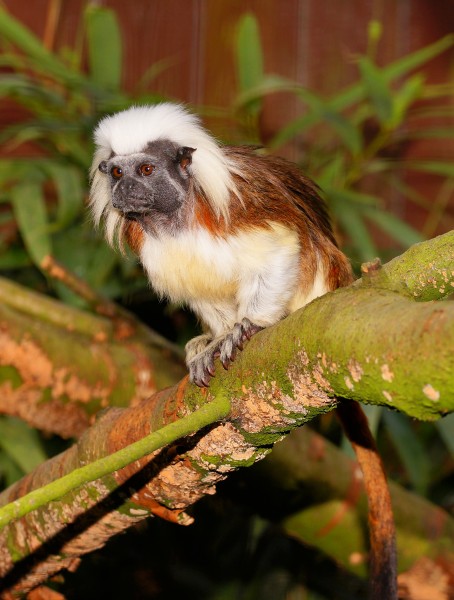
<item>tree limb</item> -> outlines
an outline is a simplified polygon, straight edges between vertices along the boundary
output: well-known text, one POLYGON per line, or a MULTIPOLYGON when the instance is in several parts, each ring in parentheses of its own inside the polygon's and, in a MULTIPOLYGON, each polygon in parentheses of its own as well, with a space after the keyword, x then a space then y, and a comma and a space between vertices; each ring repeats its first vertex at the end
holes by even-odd
POLYGON ((0 277, 0 413, 21 417, 34 427, 66 437, 73 437, 81 434, 94 419, 97 412, 109 406, 122 406, 133 405, 148 397, 157 390, 178 380, 184 373, 183 361, 171 345, 133 319, 118 321, 73 308, 0 277))
POLYGON ((358 285, 324 296, 275 326, 257 334, 227 373, 219 371, 209 390, 198 390, 183 379, 178 386, 161 391, 137 406, 107 410, 70 450, 50 460, 1 495, 0 504, 5 504, 97 458, 109 455, 220 396, 231 399, 232 409, 228 419, 154 455, 134 462, 122 469, 66 494, 61 500, 35 511, 4 528, 0 535, 0 572, 5 574, 3 586, 20 591, 29 589, 62 568, 71 568, 81 555, 103 545, 109 537, 153 513, 181 523, 191 522, 184 511, 203 495, 215 492, 215 485, 236 467, 249 465, 266 455, 274 442, 286 432, 335 406, 334 395, 393 406, 418 418, 432 420, 454 408, 452 393, 453 366, 454 304, 447 302, 421 303, 374 285, 358 285))

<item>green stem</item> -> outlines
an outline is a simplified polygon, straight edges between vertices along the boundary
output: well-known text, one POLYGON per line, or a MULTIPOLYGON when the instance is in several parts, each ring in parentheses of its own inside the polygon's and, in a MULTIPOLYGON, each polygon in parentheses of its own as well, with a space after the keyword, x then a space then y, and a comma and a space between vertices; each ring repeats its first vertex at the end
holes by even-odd
POLYGON ((180 439, 228 416, 230 409, 230 401, 226 395, 221 393, 215 399, 183 418, 171 423, 118 451, 82 467, 0 508, 0 529, 7 525, 13 520, 17 519, 42 506, 61 497, 84 484, 116 471, 135 461, 180 439))

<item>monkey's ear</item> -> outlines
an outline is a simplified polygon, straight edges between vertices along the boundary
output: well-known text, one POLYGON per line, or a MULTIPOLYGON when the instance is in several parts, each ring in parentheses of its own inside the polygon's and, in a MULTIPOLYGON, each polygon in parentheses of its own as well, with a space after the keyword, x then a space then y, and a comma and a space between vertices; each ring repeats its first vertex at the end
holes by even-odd
POLYGON ((99 171, 105 174, 108 172, 108 166, 107 161, 102 161, 98 166, 99 171))
POLYGON ((195 153, 196 148, 186 147, 180 147, 177 152, 176 160, 184 171, 192 162, 192 155, 194 151, 195 153))

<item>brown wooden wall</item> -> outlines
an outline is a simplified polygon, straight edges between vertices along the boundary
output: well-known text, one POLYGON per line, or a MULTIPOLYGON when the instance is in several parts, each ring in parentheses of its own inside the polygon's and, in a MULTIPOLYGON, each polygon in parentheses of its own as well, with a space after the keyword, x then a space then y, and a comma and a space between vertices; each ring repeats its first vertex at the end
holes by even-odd
MULTIPOLYGON (((382 20, 384 27, 383 37, 379 47, 379 62, 386 63, 436 40, 454 30, 454 0, 130 0, 105 0, 97 3, 116 9, 123 32, 125 57, 124 85, 131 90, 149 66, 165 59, 172 59, 172 66, 164 71, 153 84, 152 89, 165 95, 197 105, 230 107, 236 92, 233 51, 236 23, 245 12, 252 11, 259 20, 265 56, 266 70, 295 80, 318 91, 329 93, 351 82, 356 72, 354 56, 366 50, 368 22, 372 19, 382 20)), ((84 0, 4 0, 8 10, 42 38, 46 36, 46 26, 53 8, 59 23, 55 38, 49 42, 56 48, 73 44, 80 26, 84 0)), ((302 110, 293 96, 280 95, 267 100, 262 125, 265 139, 302 110)), ((453 50, 432 61, 426 71, 429 82, 446 81, 449 72, 453 77, 454 54, 453 50)), ((420 142, 411 149, 412 156, 436 155, 447 160, 454 158, 454 142, 431 145, 420 142)), ((428 179, 421 181, 428 195, 436 191, 430 186, 437 185, 428 179)), ((443 229, 450 229, 454 223, 449 215, 443 229)), ((284 151, 292 158, 292 147, 284 151)))

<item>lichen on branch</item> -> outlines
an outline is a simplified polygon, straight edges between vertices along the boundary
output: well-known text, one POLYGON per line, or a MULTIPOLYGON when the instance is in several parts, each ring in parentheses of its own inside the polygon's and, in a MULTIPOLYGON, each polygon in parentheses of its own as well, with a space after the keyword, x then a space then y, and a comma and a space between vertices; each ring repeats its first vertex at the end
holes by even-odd
MULTIPOLYGON (((218 367, 209 391, 196 389, 185 378, 177 385, 161 391, 130 408, 110 408, 90 427, 72 448, 45 464, 0 495, 0 505, 5 504, 99 458, 110 455, 221 396, 228 399, 232 407, 229 417, 161 450, 155 455, 136 460, 123 467, 69 492, 61 498, 13 522, 0 533, 0 573, 5 574, 3 585, 23 592, 63 568, 70 568, 83 554, 103 545, 109 537, 151 514, 188 524, 187 509, 203 495, 214 493, 216 484, 238 467, 250 465, 267 454, 274 443, 292 429, 335 407, 337 396, 394 407, 420 419, 433 420, 454 409, 453 378, 454 304, 447 302, 415 302, 410 291, 421 283, 417 277, 402 294, 392 278, 388 277, 363 279, 363 283, 325 295, 278 324, 255 335, 227 373, 218 367)), ((447 272, 446 286, 453 283, 452 238, 444 246, 436 239, 439 263, 434 262, 430 272, 447 272)), ((425 247, 414 250, 413 260, 418 260, 425 247)), ((1 365, 12 364, 0 353, 1 365)), ((16 343, 24 339, 18 328, 16 343)), ((432 277, 423 264, 424 277, 432 277)))

